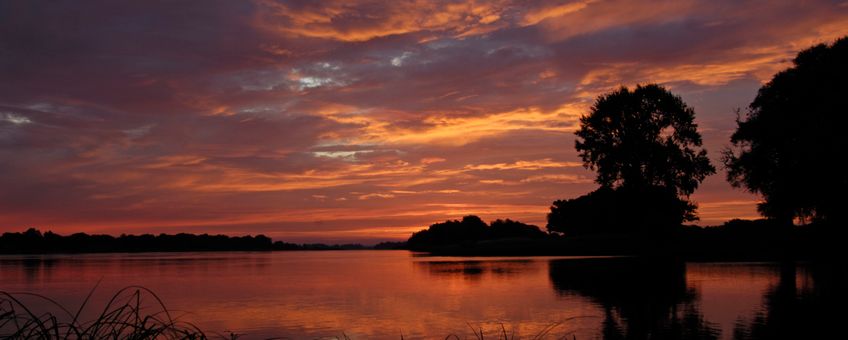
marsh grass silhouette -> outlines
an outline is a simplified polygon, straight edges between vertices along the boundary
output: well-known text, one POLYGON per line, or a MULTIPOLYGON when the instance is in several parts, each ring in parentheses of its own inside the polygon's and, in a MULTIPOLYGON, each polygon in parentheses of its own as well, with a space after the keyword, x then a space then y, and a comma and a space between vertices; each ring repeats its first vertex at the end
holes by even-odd
MULTIPOLYGON (((579 316, 567 318, 560 322, 552 323, 546 326, 534 335, 525 339, 540 340, 546 339, 569 340, 577 340, 576 336, 571 331, 567 331, 559 335, 555 334, 558 328, 568 321, 591 316, 579 316)), ((482 326, 475 327, 469 323, 467 323, 475 340, 483 340, 487 338, 499 340, 518 340, 523 339, 512 330, 508 333, 503 323, 498 324, 500 327, 489 333, 495 336, 487 336, 482 326)), ((462 338, 455 334, 450 334, 444 339, 462 340, 462 338)), ((463 339, 469 339, 467 336, 463 339)))
MULTIPOLYGON (((194 325, 174 318, 157 295, 145 287, 131 286, 120 290, 111 298, 97 318, 86 322, 80 318, 94 291, 92 291, 76 311, 72 312, 57 302, 45 296, 31 293, 20 293, 0 292, 0 339, 37 339, 54 340, 77 339, 208 339, 207 335, 194 325), (58 313, 36 311, 24 303, 24 297, 37 299, 58 310, 58 313), (145 312, 147 300, 155 301, 155 308, 153 312, 145 312)), ((219 338, 235 338, 235 335, 226 336, 220 335, 219 338)))

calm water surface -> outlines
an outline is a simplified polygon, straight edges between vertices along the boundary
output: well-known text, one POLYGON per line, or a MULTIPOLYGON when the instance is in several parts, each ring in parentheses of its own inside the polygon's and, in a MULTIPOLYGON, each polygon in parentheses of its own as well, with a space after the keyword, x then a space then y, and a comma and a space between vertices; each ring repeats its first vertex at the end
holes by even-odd
MULTIPOLYGON (((836 311, 844 308, 844 267, 767 263, 686 263, 649 261, 629 258, 458 258, 414 256, 407 251, 328 251, 324 252, 180 253, 33 256, 0 256, 0 291, 32 292, 48 296, 67 306, 77 308, 92 288, 98 285, 86 313, 93 316, 118 289, 135 284, 152 289, 173 313, 209 332, 235 332, 247 338, 282 336, 293 338, 342 337, 342 332, 352 338, 443 338, 447 335, 471 336, 469 324, 494 337, 503 324, 507 331, 529 339, 553 324, 551 338, 574 335, 577 339, 666 338, 727 339, 758 339, 804 335, 843 319, 836 311)), ((31 303, 38 308, 48 308, 35 300, 31 303)))

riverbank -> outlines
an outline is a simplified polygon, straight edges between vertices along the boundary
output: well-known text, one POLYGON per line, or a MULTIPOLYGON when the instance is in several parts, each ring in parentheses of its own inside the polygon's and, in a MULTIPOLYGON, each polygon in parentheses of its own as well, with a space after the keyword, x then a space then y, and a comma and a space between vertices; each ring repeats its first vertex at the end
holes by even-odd
POLYGON ((762 228, 758 227, 738 228, 713 228, 685 227, 672 233, 646 235, 634 234, 606 234, 565 237, 561 236, 552 236, 544 238, 511 238, 473 241, 425 247, 414 250, 441 256, 630 256, 671 257, 693 261, 771 261, 817 259, 841 255, 844 248, 845 232, 835 228, 811 227, 762 228))

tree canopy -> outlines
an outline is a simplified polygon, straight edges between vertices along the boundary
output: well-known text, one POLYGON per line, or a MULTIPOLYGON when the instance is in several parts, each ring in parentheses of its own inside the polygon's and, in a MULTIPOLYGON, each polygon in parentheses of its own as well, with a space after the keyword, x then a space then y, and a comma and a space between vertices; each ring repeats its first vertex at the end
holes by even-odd
POLYGON ((473 243, 478 241, 511 238, 542 238, 548 236, 536 226, 508 219, 504 220, 496 220, 487 225, 479 216, 469 215, 460 220, 449 220, 444 222, 432 224, 426 229, 413 233, 407 242, 410 249, 415 250, 427 250, 433 247, 454 244, 473 243))
POLYGON ((597 171, 596 182, 602 186, 592 193, 574 199, 554 201, 548 216, 548 230, 572 235, 602 233, 646 232, 659 231, 678 226, 684 221, 695 220, 695 205, 680 196, 689 196, 706 177, 716 172, 706 155, 694 118, 694 111, 679 97, 658 85, 637 86, 633 91, 624 87, 598 97, 589 114, 581 117, 575 146, 586 167, 597 171))
POLYGON ((831 45, 820 44, 800 52, 793 61, 793 65, 777 74, 761 88, 753 102, 749 105, 745 119, 737 119, 737 129, 731 137, 732 148, 724 151, 724 160, 730 183, 761 195, 765 201, 758 206, 760 213, 767 217, 789 223, 795 218, 816 221, 826 221, 844 218, 845 195, 848 188, 848 178, 843 165, 848 143, 845 133, 848 117, 843 96, 848 92, 848 37, 843 37, 831 45))
POLYGON ((633 91, 624 87, 599 97, 588 115, 581 117, 581 127, 575 134, 580 138, 574 143, 586 167, 597 171, 596 182, 606 187, 630 186, 639 187, 662 187, 674 189, 678 194, 690 195, 707 176, 715 173, 715 169, 710 163, 705 150, 701 148, 702 141, 694 119, 694 110, 685 104, 682 99, 659 85, 652 84, 636 87, 633 91))

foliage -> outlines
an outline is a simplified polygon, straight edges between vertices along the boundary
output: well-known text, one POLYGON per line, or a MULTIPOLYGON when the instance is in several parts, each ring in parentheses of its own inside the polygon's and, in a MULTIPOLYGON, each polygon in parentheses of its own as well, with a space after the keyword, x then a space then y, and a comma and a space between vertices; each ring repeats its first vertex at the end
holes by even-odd
POLYGON ((265 235, 245 236, 212 235, 204 234, 199 235, 182 233, 173 235, 165 234, 122 235, 115 237, 108 235, 92 235, 84 233, 77 233, 67 236, 58 235, 50 231, 43 233, 36 229, 31 228, 22 233, 7 232, 0 235, 0 254, 81 253, 128 252, 169 252, 192 251, 260 251, 283 250, 360 250, 371 249, 361 244, 336 244, 310 243, 298 244, 279 241, 273 241, 265 235))
POLYGON ((640 188, 647 187, 673 188, 678 194, 689 196, 705 177, 716 172, 706 155, 706 150, 701 149, 702 141, 694 120, 694 111, 677 96, 658 85, 639 85, 632 91, 625 87, 599 97, 588 115, 581 117, 581 127, 575 134, 580 138, 574 143, 586 167, 597 171, 597 182, 605 187, 631 186, 640 188))
POLYGON ((762 195, 764 202, 758 206, 762 215, 788 224, 795 218, 826 221, 844 217, 845 193, 848 189, 848 176, 844 170, 843 157, 848 146, 844 131, 848 122, 848 113, 842 100, 848 89, 848 36, 829 46, 820 44, 800 52, 793 61, 793 66, 777 74, 761 88, 753 102, 749 105, 745 119, 737 119, 738 128, 731 137, 733 148, 724 151, 724 162, 728 170, 728 180, 734 185, 762 195))
POLYGON ((0 291, 0 339, 43 339, 47 340, 76 339, 207 339, 206 335, 196 327, 188 323, 183 323, 174 319, 157 296, 146 288, 133 286, 122 289, 112 298, 96 319, 89 321, 81 321, 80 316, 86 304, 85 302, 74 314, 49 298, 33 294, 14 294, 0 291), (38 312, 25 305, 22 299, 26 297, 34 297, 60 310, 58 314, 47 312, 38 312), (151 307, 146 305, 142 295, 152 295, 155 301, 156 312, 144 312, 151 307))
POLYGON ((597 171, 596 182, 602 186, 592 193, 574 199, 554 201, 548 216, 547 231, 574 235, 665 231, 686 221, 696 220, 695 205, 680 196, 690 196, 708 175, 716 172, 707 157, 694 118, 694 111, 677 96, 660 86, 652 85, 637 86, 633 91, 625 87, 598 97, 589 114, 581 117, 575 145, 586 167, 597 171))
POLYGON ((263 235, 234 237, 223 235, 210 235, 206 234, 198 235, 181 233, 173 235, 164 234, 122 235, 118 237, 107 235, 92 235, 84 233, 77 233, 66 236, 59 235, 49 231, 42 234, 39 230, 31 228, 22 233, 7 232, 0 235, 0 253, 71 253, 94 252, 129 252, 152 251, 212 251, 235 250, 271 250, 274 245, 271 239, 263 235))
POLYGON ((547 216, 548 223, 546 227, 549 232, 557 232, 570 236, 596 234, 635 233, 650 233, 667 231, 679 225, 685 220, 693 219, 692 213, 694 206, 686 201, 679 199, 673 191, 660 187, 651 187, 635 190, 630 187, 621 187, 616 189, 601 187, 586 195, 573 199, 555 201, 550 208, 550 212, 547 216))
POLYGON ((409 249, 416 250, 424 250, 434 246, 469 243, 486 240, 509 238, 539 238, 547 236, 537 226, 525 224, 517 221, 508 220, 495 220, 490 226, 477 216, 470 215, 463 217, 462 221, 452 220, 433 224, 427 229, 413 233, 407 242, 409 249))
POLYGON ((542 238, 547 235, 536 226, 508 219, 504 220, 499 219, 492 222, 488 231, 490 239, 515 238, 542 238))

